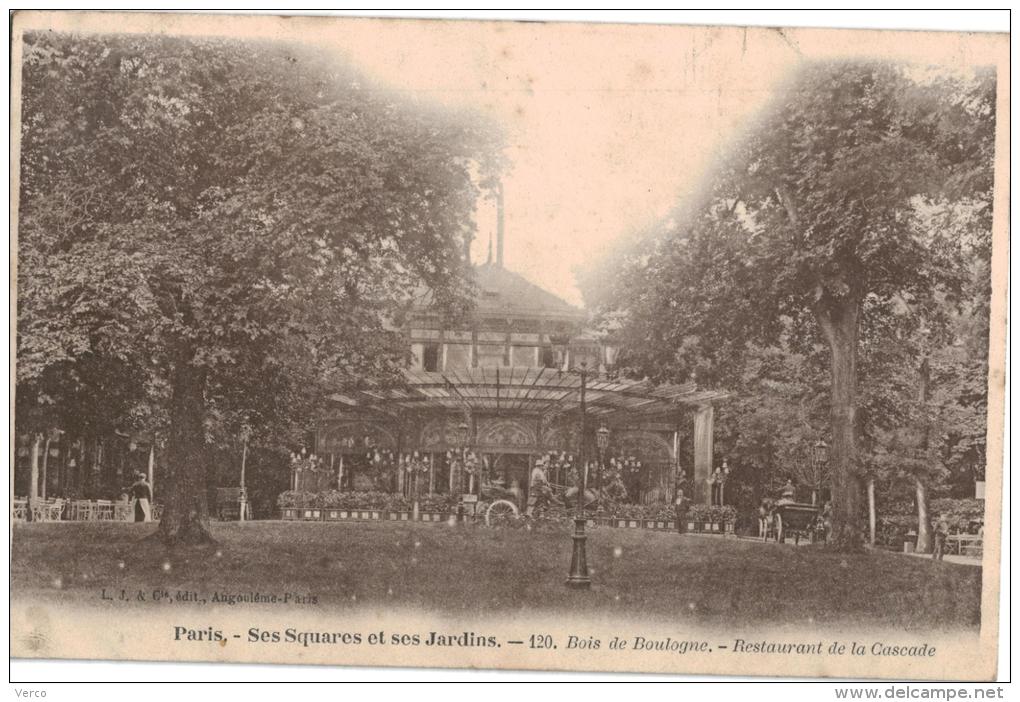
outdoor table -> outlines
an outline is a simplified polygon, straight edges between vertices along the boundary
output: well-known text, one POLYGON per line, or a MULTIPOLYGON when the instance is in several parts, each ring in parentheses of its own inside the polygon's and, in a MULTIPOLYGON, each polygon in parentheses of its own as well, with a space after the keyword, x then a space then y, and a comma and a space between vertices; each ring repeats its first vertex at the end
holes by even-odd
POLYGON ((35 502, 31 505, 32 521, 60 521, 64 505, 64 499, 57 499, 53 500, 42 500, 35 502))
POLYGON ((962 555, 965 547, 976 544, 980 545, 983 540, 983 536, 978 534, 952 534, 947 537, 947 541, 955 546, 949 550, 955 550, 955 554, 962 555))

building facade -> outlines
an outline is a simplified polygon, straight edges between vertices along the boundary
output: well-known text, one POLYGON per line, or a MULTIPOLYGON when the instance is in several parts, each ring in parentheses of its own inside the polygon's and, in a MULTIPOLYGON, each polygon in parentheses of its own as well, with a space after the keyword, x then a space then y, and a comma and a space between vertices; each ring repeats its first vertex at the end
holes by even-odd
POLYGON ((528 494, 531 469, 539 459, 548 462, 550 482, 565 486, 575 482, 587 463, 587 485, 598 490, 613 476, 626 487, 626 501, 646 503, 670 501, 681 479, 692 483, 697 501, 710 501, 713 407, 725 393, 699 391, 692 385, 658 385, 616 377, 614 346, 588 333, 586 313, 503 267, 499 259, 475 268, 477 300, 471 317, 452 323, 424 304, 407 317, 402 330, 411 355, 403 387, 355 389, 332 397, 332 408, 316 429, 315 451, 322 467, 314 471, 294 470, 291 488, 311 491, 331 488, 449 494, 475 492, 479 480, 528 494), (680 456, 680 447, 694 444, 693 456, 680 456), (599 430, 609 445, 599 449, 599 430))

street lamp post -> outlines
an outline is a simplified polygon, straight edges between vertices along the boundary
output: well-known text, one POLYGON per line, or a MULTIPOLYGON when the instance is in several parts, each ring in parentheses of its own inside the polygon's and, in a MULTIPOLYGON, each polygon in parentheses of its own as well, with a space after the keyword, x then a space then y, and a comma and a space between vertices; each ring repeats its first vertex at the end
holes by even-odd
POLYGON ((828 446, 824 440, 820 439, 812 446, 812 460, 814 471, 812 490, 812 505, 817 504, 818 498, 818 492, 820 488, 822 471, 828 459, 828 446))
POLYGON ((600 503, 602 499, 603 481, 603 475, 605 468, 605 456, 609 443, 610 430, 603 423, 596 433, 597 446, 599 451, 598 495, 600 503))
POLYGON ((240 434, 242 441, 242 452, 240 474, 239 521, 244 522, 246 518, 246 513, 248 508, 247 501, 247 495, 245 482, 246 474, 246 465, 248 450, 248 444, 252 434, 251 428, 247 423, 243 423, 240 434))
POLYGON ((588 589, 592 585, 588 570, 586 556, 586 544, 584 502, 587 485, 586 454, 586 398, 587 368, 582 365, 579 371, 580 377, 580 418, 579 461, 581 476, 577 499, 577 513, 574 520, 575 524, 570 572, 567 581, 567 586, 576 589, 588 589))
MULTIPOLYGON (((459 468, 462 472, 467 472, 466 459, 466 450, 468 438, 468 433, 470 428, 466 421, 463 421, 458 424, 453 436, 456 447, 459 451, 459 468)), ((458 481, 458 487, 460 492, 464 492, 463 479, 462 475, 458 481)))

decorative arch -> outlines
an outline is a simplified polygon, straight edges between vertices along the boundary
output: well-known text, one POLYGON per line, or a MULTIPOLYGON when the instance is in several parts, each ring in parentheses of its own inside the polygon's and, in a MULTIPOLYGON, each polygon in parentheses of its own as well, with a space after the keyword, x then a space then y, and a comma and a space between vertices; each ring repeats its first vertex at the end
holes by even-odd
POLYGON ((567 427, 561 425, 547 428, 543 433, 542 437, 541 448, 544 451, 559 451, 571 453, 576 452, 577 448, 576 441, 575 432, 567 427))
POLYGON ((381 425, 363 422, 349 422, 340 424, 328 425, 319 429, 316 443, 318 452, 322 454, 334 453, 338 454, 363 451, 367 448, 372 447, 393 450, 397 449, 397 441, 391 430, 381 425))
POLYGON ((458 431, 458 425, 466 419, 459 416, 447 416, 432 419, 425 423, 421 431, 419 448, 427 450, 445 450, 449 448, 456 448, 454 438, 458 431))
POLYGON ((439 448, 445 445, 445 424, 446 420, 443 418, 437 418, 429 421, 422 427, 420 448, 439 448))
POLYGON ((526 449, 533 449, 537 443, 534 431, 522 422, 505 419, 497 419, 483 422, 478 428, 477 443, 478 448, 495 447, 518 447, 526 449))
POLYGON ((660 435, 649 431, 632 430, 621 432, 617 438, 611 439, 610 453, 615 455, 634 456, 646 464, 671 464, 673 460, 672 446, 660 435))

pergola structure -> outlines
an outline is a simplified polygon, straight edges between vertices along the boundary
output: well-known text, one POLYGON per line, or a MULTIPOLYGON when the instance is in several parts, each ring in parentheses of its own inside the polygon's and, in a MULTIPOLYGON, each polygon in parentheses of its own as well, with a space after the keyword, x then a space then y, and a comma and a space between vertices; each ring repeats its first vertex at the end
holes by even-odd
MULTIPOLYGON (((424 409, 461 410, 474 413, 520 413, 548 417, 566 415, 579 410, 582 372, 530 367, 498 367, 441 371, 403 370, 405 385, 391 387, 374 387, 349 391, 333 396, 334 401, 356 412, 374 412, 399 418, 407 412, 417 412, 424 409)), ((656 385, 646 380, 634 380, 610 376, 596 371, 586 371, 586 411, 591 418, 608 422, 643 420, 670 421, 676 417, 678 408, 701 407, 726 398, 728 393, 717 391, 698 391, 693 383, 656 385)))
POLYGON ((671 499, 681 473, 695 482, 694 500, 709 503, 713 460, 713 408, 727 393, 696 389, 695 384, 663 385, 623 378, 613 372, 617 346, 589 329, 589 314, 503 266, 503 221, 497 220, 495 259, 472 268, 477 293, 470 314, 448 318, 424 290, 418 305, 401 321, 409 359, 401 382, 385 386, 367 381, 331 397, 331 408, 318 422, 314 451, 330 470, 309 469, 308 481, 294 474, 291 489, 324 490, 323 479, 342 489, 407 490, 407 474, 413 474, 416 492, 424 481, 427 492, 461 493, 480 470, 483 478, 527 493, 535 461, 556 456, 558 478, 589 469, 591 460, 600 479, 607 460, 626 469, 629 501, 658 502, 671 499), (681 447, 693 444, 693 456, 681 456, 681 447))
POLYGON ((530 460, 549 453, 576 453, 579 448, 581 396, 583 383, 587 456, 596 457, 594 434, 601 426, 610 429, 618 453, 637 455, 656 468, 656 499, 670 499, 677 476, 674 471, 692 463, 696 500, 710 501, 714 404, 728 397, 725 392, 698 390, 694 384, 661 384, 616 377, 601 370, 565 370, 535 367, 480 367, 439 371, 404 369, 404 383, 388 387, 367 386, 332 396, 335 409, 318 434, 316 450, 320 455, 356 455, 368 448, 405 454, 413 452, 441 454, 466 448, 491 456, 528 456, 530 460), (689 462, 679 455, 679 438, 688 429, 692 414, 694 454, 689 462), (469 437, 459 436, 457 425, 470 426, 469 437))

